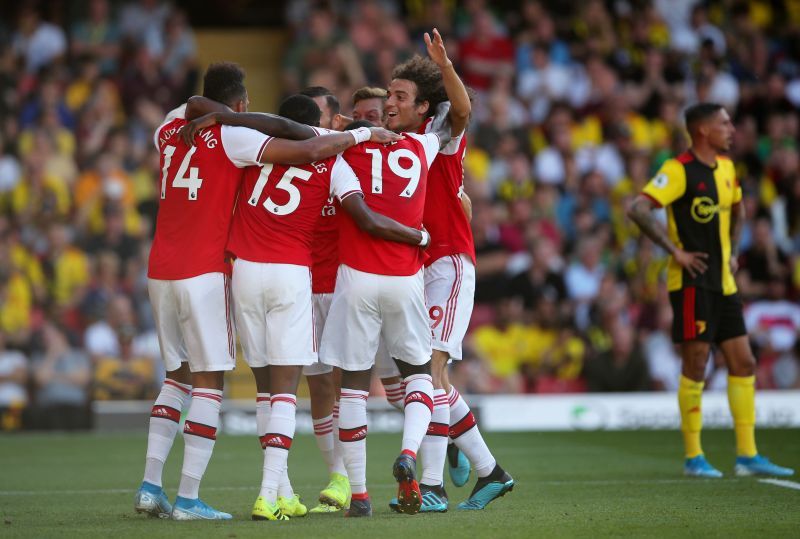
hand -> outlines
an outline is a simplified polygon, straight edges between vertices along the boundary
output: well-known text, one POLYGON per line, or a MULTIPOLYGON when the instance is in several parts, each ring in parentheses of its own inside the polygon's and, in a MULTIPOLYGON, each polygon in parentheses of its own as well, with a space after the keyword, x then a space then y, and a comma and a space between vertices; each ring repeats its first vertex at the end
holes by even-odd
POLYGON ((179 132, 179 134, 183 142, 188 146, 194 146, 194 138, 199 131, 206 128, 216 125, 217 121, 217 114, 212 112, 196 119, 183 126, 179 132))
POLYGON ((449 59, 441 36, 437 28, 433 28, 433 40, 428 33, 424 33, 424 40, 430 57, 441 69, 448 66, 453 64, 449 59))
POLYGON ((738 259, 739 258, 731 254, 730 259, 730 270, 733 276, 734 274, 735 276, 739 268, 738 259))
POLYGON ((385 143, 394 142, 405 139, 403 136, 383 128, 377 127, 373 127, 369 129, 371 133, 370 142, 385 143))
POLYGON ((420 247, 423 250, 425 250, 430 246, 431 242, 431 238, 424 226, 423 226, 421 230, 423 233, 423 239, 426 239, 425 243, 421 244, 420 247))
POLYGON ((708 268, 706 261, 709 255, 707 253, 697 252, 689 252, 679 249, 673 254, 673 257, 678 264, 686 270, 687 270, 691 277, 693 278, 705 272, 708 268))

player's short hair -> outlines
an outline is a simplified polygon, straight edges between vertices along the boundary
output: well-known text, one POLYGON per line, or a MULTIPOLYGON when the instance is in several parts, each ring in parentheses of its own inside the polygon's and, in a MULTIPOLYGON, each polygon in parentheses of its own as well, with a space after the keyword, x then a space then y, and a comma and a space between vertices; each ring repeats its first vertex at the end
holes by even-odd
POLYGON ((685 122, 687 131, 691 134, 695 132, 699 124, 709 119, 724 108, 721 104, 709 102, 701 102, 687 108, 684 114, 685 122))
POLYGON ((392 73, 392 79, 404 79, 415 83, 417 90, 417 95, 415 101, 418 105, 428 100, 429 104, 428 116, 432 116, 435 112, 435 108, 439 103, 447 100, 447 96, 444 88, 440 69, 431 59, 416 55, 396 67, 392 73))
POLYGON ((299 123, 319 128, 321 115, 321 111, 318 105, 312 98, 302 94, 295 94, 286 98, 280 105, 278 112, 279 115, 299 123))
POLYGON ((231 62, 220 62, 211 64, 204 75, 203 96, 213 100, 227 105, 233 107, 237 101, 246 99, 246 89, 244 84, 245 72, 239 65, 231 62))
POLYGON ((386 89, 377 87, 367 87, 369 86, 360 88, 354 92, 352 99, 353 105, 354 105, 363 100, 376 98, 386 100, 388 96, 388 93, 386 89))
POLYGON ((325 97, 328 107, 331 111, 331 115, 339 114, 341 109, 339 101, 328 88, 320 86, 312 86, 304 89, 299 92, 301 94, 311 98, 320 97, 325 97))
POLYGON ((350 130, 357 129, 363 127, 371 128, 375 126, 370 122, 366 120, 357 120, 348 124, 343 130, 350 130))

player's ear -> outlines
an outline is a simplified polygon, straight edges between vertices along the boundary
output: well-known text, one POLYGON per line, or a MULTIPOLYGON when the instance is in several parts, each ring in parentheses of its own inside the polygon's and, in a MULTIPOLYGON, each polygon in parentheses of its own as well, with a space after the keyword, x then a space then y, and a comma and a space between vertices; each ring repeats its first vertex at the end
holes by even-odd
POLYGON ((430 107, 430 102, 428 101, 423 101, 421 104, 417 105, 417 112, 420 116, 425 117, 427 116, 428 111, 430 107))

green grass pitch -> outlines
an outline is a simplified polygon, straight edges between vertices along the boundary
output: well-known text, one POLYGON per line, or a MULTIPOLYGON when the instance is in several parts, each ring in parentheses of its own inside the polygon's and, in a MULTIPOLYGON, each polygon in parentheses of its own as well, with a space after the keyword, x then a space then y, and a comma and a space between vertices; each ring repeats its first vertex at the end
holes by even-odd
MULTIPOLYGON (((447 483, 452 509, 446 514, 408 516, 389 513, 386 503, 395 491, 390 469, 400 443, 397 435, 373 434, 368 437, 368 482, 375 514, 372 519, 343 519, 340 514, 311 516, 286 522, 252 522, 248 516, 260 484, 262 461, 255 436, 220 436, 200 493, 209 504, 234 514, 234 522, 176 522, 153 519, 132 512, 133 493, 141 480, 146 435, 22 434, 0 436, 0 537, 90 537, 139 538, 223 537, 316 538, 464 537, 470 539, 518 537, 800 537, 800 491, 733 476, 733 434, 729 431, 704 431, 704 444, 709 460, 727 474, 723 480, 683 479, 680 434, 658 431, 491 434, 486 438, 502 464, 518 480, 515 490, 480 512, 461 512, 454 506, 468 496, 473 483, 458 489, 447 483)), ((327 478, 313 438, 305 435, 296 438, 290 459, 290 473, 295 487, 310 507, 327 478)), ((779 464, 800 469, 800 430, 765 430, 758 432, 759 449, 779 464)), ((170 497, 175 497, 183 443, 179 436, 165 471, 165 486, 170 497)))

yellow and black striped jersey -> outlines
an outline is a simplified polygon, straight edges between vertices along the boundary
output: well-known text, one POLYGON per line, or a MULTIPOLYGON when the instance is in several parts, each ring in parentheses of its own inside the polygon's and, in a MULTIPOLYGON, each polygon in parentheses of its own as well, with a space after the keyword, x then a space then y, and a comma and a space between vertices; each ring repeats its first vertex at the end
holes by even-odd
POLYGON ((733 206, 741 201, 742 191, 737 181, 732 161, 724 157, 717 157, 716 166, 710 167, 696 158, 692 152, 688 151, 664 163, 659 171, 643 189, 643 194, 660 206, 666 207, 668 232, 671 241, 683 250, 708 253, 708 271, 693 278, 671 258, 668 266, 667 283, 669 291, 679 290, 686 286, 696 286, 730 295, 736 293, 737 287, 730 269, 731 241, 731 211, 733 206))

